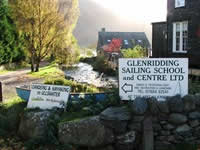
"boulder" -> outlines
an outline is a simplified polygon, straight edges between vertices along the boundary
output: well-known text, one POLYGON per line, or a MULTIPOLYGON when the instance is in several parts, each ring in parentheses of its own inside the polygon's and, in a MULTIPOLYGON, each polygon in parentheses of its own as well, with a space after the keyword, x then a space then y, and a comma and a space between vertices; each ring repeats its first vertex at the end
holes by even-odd
POLYGON ((166 101, 159 101, 158 104, 158 108, 161 113, 169 113, 169 109, 168 105, 166 101))
POLYGON ((43 137, 45 135, 45 131, 47 131, 47 124, 48 120, 51 115, 51 112, 49 111, 41 111, 39 112, 33 111, 29 112, 26 112, 22 115, 20 123, 18 132, 20 136, 24 139, 36 138, 43 137))
POLYGON ((139 98, 136 98, 133 102, 132 104, 131 102, 131 108, 132 112, 136 115, 142 115, 146 112, 148 107, 147 100, 148 99, 137 97, 139 98))
POLYGON ((107 120, 112 120, 123 121, 127 121, 131 119, 131 114, 126 107, 112 107, 108 108, 101 113, 100 115, 100 119, 107 120))
POLYGON ((195 96, 191 95, 187 95, 183 97, 184 107, 184 112, 189 112, 193 110, 195 110, 196 107, 195 96))
POLYGON ((173 124, 177 125, 182 124, 186 122, 188 120, 186 116, 181 114, 175 113, 174 113, 170 115, 168 121, 173 124))
POLYGON ((59 126, 59 131, 58 133, 59 141, 64 144, 70 144, 80 146, 93 147, 104 146, 113 143, 114 139, 114 136, 112 131, 104 126, 100 121, 99 116, 94 116, 96 117, 91 117, 79 120, 72 121, 63 123, 62 122, 59 126))
POLYGON ((128 125, 128 129, 131 130, 137 131, 141 132, 142 131, 142 127, 141 123, 130 122, 128 125))
POLYGON ((184 105, 183 101, 179 95, 171 97, 168 99, 167 98, 168 105, 170 109, 170 111, 175 113, 179 113, 183 112, 184 106, 184 105))
POLYGON ((195 119, 200 119, 200 112, 194 111, 196 112, 193 112, 189 113, 189 118, 192 119, 197 120, 195 119))
POLYGON ((160 131, 162 129, 161 125, 157 123, 153 123, 153 130, 156 131, 160 131))
POLYGON ((135 140, 136 138, 135 131, 131 131, 129 132, 124 134, 116 137, 116 150, 133 150, 133 149, 135 145, 135 140))
POLYGON ((112 128, 116 134, 120 133, 119 134, 127 132, 126 131, 128 122, 131 118, 131 114, 126 107, 110 107, 103 111, 100 115, 100 119, 103 125, 109 128, 112 128))
POLYGON ((171 130, 175 128, 176 127, 171 124, 167 124, 162 127, 166 130, 171 130))
POLYGON ((196 127, 200 125, 198 124, 200 124, 198 120, 193 120, 189 122, 189 123, 191 127, 196 127))
POLYGON ((178 126, 175 131, 178 133, 181 132, 186 132, 190 130, 192 128, 186 124, 183 125, 179 126, 178 126))

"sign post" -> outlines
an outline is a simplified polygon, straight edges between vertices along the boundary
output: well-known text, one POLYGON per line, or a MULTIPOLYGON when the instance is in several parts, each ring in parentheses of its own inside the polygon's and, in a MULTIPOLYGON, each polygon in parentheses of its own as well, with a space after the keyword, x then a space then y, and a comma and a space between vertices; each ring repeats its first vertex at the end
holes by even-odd
POLYGON ((54 107, 64 108, 68 100, 70 92, 70 87, 66 86, 51 85, 41 84, 32 84, 31 87, 31 92, 27 107, 30 108, 34 108, 38 107, 41 109, 51 109, 54 107))
POLYGON ((188 94, 188 58, 158 58, 132 59, 120 58, 119 61, 119 94, 122 100, 133 100, 137 97, 154 97, 160 100, 165 100, 166 97, 178 95, 184 96, 188 94))
POLYGON ((3 100, 2 85, 1 81, 0 83, 0 102, 4 101, 3 100))

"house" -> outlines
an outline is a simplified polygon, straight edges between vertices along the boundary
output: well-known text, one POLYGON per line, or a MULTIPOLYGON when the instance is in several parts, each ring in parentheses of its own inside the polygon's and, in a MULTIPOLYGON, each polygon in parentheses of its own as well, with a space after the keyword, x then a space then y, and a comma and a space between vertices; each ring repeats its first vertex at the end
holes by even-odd
POLYGON ((173 58, 189 58, 189 63, 190 67, 196 67, 200 68, 200 12, 200 0, 168 0, 167 3, 167 21, 165 22, 160 22, 152 23, 152 57, 157 58, 168 58, 166 57, 173 58))
MULTIPOLYGON (((139 45, 147 49, 147 51, 150 47, 150 44, 147 38, 145 33, 143 32, 107 32, 105 28, 102 28, 102 29, 98 34, 97 52, 97 54, 104 52, 105 48, 110 44, 115 41, 116 44, 118 39, 118 43, 121 43, 120 49, 125 49, 132 48, 137 45, 139 45)), ((119 51, 118 48, 115 52, 119 51)))

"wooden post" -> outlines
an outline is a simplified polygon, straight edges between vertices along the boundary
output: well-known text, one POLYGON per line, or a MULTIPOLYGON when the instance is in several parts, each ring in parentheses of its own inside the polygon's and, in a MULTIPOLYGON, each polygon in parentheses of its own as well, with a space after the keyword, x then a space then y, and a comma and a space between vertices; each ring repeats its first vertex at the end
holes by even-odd
POLYGON ((0 102, 3 102, 3 98, 2 89, 2 83, 0 81, 0 102))

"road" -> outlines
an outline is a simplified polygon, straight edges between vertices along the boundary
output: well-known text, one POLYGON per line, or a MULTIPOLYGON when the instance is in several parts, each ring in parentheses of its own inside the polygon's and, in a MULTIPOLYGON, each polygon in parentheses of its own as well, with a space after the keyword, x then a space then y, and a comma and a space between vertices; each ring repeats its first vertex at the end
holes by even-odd
POLYGON ((31 72, 30 71, 30 69, 21 69, 23 70, 14 71, 6 73, 7 74, 0 75, 0 82, 2 82, 3 94, 3 100, 4 102, 17 96, 15 88, 17 86, 26 85, 30 85, 32 83, 40 83, 44 80, 43 79, 33 78, 28 76, 27 73, 31 72))

